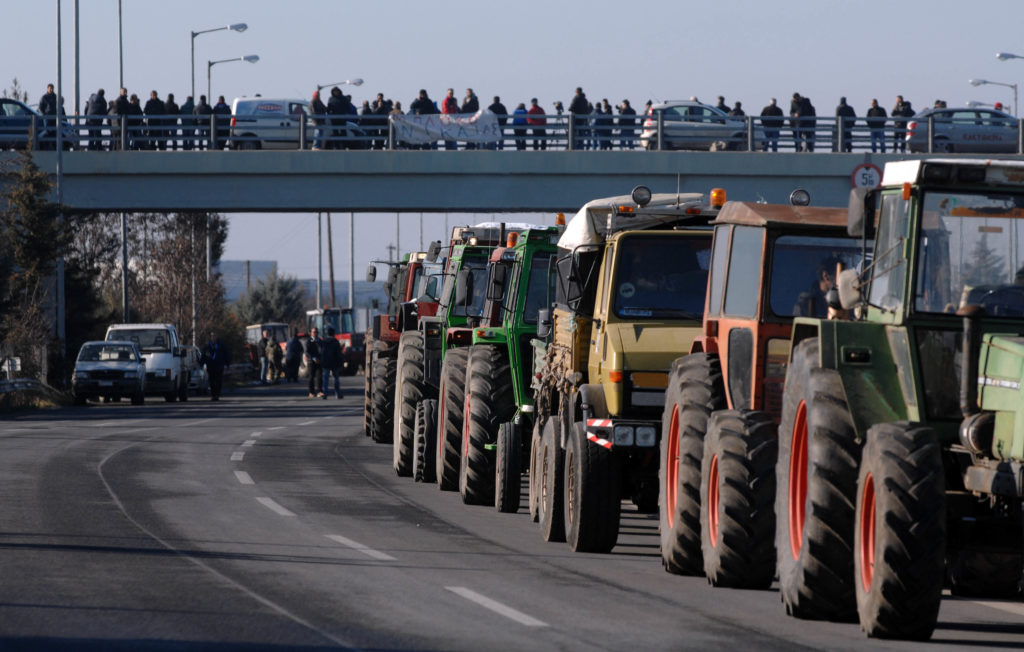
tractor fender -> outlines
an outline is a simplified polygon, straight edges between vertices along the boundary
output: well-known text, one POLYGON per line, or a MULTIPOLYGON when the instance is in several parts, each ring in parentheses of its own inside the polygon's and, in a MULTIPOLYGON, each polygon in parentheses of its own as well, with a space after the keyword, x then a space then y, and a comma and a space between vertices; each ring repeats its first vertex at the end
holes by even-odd
POLYGON ((578 404, 577 408, 585 423, 587 419, 604 417, 608 414, 606 406, 604 390, 602 386, 597 384, 583 384, 579 389, 576 395, 578 404))

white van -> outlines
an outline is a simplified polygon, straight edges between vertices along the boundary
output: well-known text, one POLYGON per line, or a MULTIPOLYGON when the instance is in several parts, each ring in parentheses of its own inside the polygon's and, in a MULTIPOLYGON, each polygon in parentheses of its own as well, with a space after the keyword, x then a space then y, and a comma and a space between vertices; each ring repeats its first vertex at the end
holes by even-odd
POLYGON ((109 326, 105 337, 107 341, 129 341, 135 344, 146 363, 145 395, 162 395, 168 403, 177 399, 185 402, 188 397, 188 375, 185 367, 186 351, 180 344, 175 326, 167 323, 142 323, 138 324, 114 324, 109 326))
MULTIPOLYGON (((292 98, 282 98, 245 97, 233 99, 230 141, 232 149, 297 149, 299 144, 299 133, 300 125, 307 115, 308 100, 292 98)), ((312 126, 307 124, 307 143, 311 144, 313 136, 312 126)))

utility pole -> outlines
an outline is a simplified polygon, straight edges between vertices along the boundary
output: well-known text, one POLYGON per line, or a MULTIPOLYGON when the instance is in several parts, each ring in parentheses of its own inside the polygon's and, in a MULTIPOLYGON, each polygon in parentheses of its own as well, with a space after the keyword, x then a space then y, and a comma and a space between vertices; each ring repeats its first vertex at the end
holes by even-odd
POLYGON ((332 226, 331 213, 327 212, 327 234, 329 274, 330 292, 330 306, 336 306, 335 281, 333 259, 333 247, 332 226))
POLYGON ((401 261, 400 246, 400 213, 396 213, 396 230, 395 253, 395 261, 401 261))
POLYGON ((316 292, 317 302, 315 308, 319 309, 322 305, 322 243, 321 228, 322 214, 318 211, 317 220, 317 243, 318 247, 317 256, 317 277, 316 292))
POLYGON ((350 212, 349 229, 349 265, 350 271, 348 291, 348 308, 354 309, 354 285, 355 281, 354 270, 354 212, 350 212))

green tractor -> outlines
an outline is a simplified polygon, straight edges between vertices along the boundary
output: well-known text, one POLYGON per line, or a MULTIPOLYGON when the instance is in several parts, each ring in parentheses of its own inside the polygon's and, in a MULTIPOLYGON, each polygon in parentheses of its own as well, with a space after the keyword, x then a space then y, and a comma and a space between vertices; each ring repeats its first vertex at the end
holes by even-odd
POLYGON ((795 319, 784 391, 776 473, 776 543, 780 592, 788 613, 805 619, 858 620, 869 637, 927 639, 935 627, 944 583, 957 595, 1019 595, 1024 551, 1022 520, 1024 485, 1024 261, 1024 162, 927 159, 887 163, 880 190, 851 192, 849 234, 874 242, 872 254, 839 274, 834 307, 852 311, 851 320, 795 319))
POLYGON ((491 324, 472 329, 472 344, 467 351, 465 390, 459 471, 459 489, 464 503, 493 505, 501 512, 517 512, 520 504, 521 461, 529 457, 528 441, 521 434, 532 432, 534 407, 530 386, 533 370, 533 348, 530 342, 536 337, 539 312, 545 307, 549 293, 549 268, 561 231, 560 227, 531 227, 509 235, 506 246, 495 249, 491 256, 484 313, 493 317, 491 324))

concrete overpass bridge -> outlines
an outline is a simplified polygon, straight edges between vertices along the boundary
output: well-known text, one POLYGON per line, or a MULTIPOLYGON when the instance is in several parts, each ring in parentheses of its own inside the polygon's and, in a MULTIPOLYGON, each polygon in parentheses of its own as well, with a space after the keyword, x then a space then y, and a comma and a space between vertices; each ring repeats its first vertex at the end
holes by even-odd
MULTIPOLYGON (((855 175, 861 175, 865 164, 883 168, 885 161, 925 156, 863 153, 661 152, 647 151, 288 151, 169 151, 65 152, 62 161, 64 203, 73 210, 115 212, 161 212, 195 210, 223 212, 539 212, 572 211, 594 197, 624 194, 640 183, 658 192, 706 192, 713 187, 725 187, 730 199, 784 202, 797 186, 809 190, 814 205, 845 205, 855 175)), ((56 173, 56 152, 38 151, 33 154, 40 168, 56 173)), ((0 166, 16 157, 12 152, 0 153, 0 166)))

